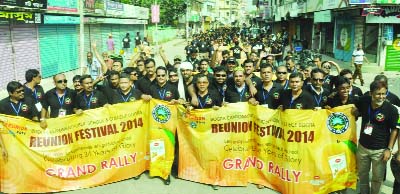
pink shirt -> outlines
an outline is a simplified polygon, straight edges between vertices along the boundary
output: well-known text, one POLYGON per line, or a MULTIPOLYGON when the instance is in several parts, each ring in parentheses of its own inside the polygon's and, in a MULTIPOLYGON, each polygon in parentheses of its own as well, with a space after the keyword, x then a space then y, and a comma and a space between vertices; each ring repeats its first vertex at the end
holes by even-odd
POLYGON ((107 41, 107 46, 108 50, 112 50, 113 52, 114 48, 114 40, 111 38, 110 37, 107 41))

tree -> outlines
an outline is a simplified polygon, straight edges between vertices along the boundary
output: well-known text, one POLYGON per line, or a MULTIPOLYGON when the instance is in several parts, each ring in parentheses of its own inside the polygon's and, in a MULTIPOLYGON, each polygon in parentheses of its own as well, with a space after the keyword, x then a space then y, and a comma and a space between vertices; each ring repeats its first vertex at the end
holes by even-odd
MULTIPOLYGON (((160 5, 160 23, 167 24, 171 25, 178 19, 179 15, 185 14, 186 10, 186 7, 185 0, 157 0, 157 4, 160 5)), ((153 0, 121 0, 124 1, 132 1, 134 5, 138 6, 151 8, 151 5, 155 3, 155 1, 153 0)))

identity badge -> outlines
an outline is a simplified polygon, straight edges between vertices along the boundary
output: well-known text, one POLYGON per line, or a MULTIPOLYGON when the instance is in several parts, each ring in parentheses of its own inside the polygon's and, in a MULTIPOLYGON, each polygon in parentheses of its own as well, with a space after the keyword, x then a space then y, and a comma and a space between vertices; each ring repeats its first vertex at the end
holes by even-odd
POLYGON ((66 116, 66 112, 68 112, 64 109, 59 109, 58 117, 62 117, 66 116))

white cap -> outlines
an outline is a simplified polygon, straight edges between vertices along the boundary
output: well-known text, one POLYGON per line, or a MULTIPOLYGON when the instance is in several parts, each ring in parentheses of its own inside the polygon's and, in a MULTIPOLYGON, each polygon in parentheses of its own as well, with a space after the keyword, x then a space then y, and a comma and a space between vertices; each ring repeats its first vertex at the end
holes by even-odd
POLYGON ((184 61, 186 62, 182 62, 179 67, 181 68, 179 69, 188 69, 193 70, 193 66, 190 62, 184 61))

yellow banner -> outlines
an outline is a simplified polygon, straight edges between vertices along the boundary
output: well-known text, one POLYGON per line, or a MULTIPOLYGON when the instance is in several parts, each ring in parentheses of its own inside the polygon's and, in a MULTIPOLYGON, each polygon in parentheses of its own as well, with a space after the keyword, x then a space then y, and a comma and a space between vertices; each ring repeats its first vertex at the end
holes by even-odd
POLYGON ((268 109, 261 106, 252 106, 247 103, 234 103, 216 110, 195 110, 188 113, 181 109, 180 126, 178 127, 180 152, 179 157, 179 177, 192 181, 215 185, 228 186, 244 186, 250 183, 260 184, 286 194, 305 193, 327 193, 347 188, 355 188, 357 179, 355 154, 357 138, 354 117, 350 115, 351 106, 345 106, 330 110, 291 110, 281 111, 268 109))
POLYGON ((48 192, 72 190, 91 187, 118 181, 139 175, 146 170, 150 170, 151 175, 165 178, 170 172, 173 159, 174 147, 171 138, 175 134, 176 122, 176 108, 161 101, 153 100, 147 103, 140 101, 114 105, 109 107, 86 111, 81 115, 73 115, 62 118, 48 119, 48 129, 44 130, 40 128, 38 123, 18 117, 0 115, 0 129, 8 154, 8 163, 0 158, 0 191, 5 193, 48 192))

